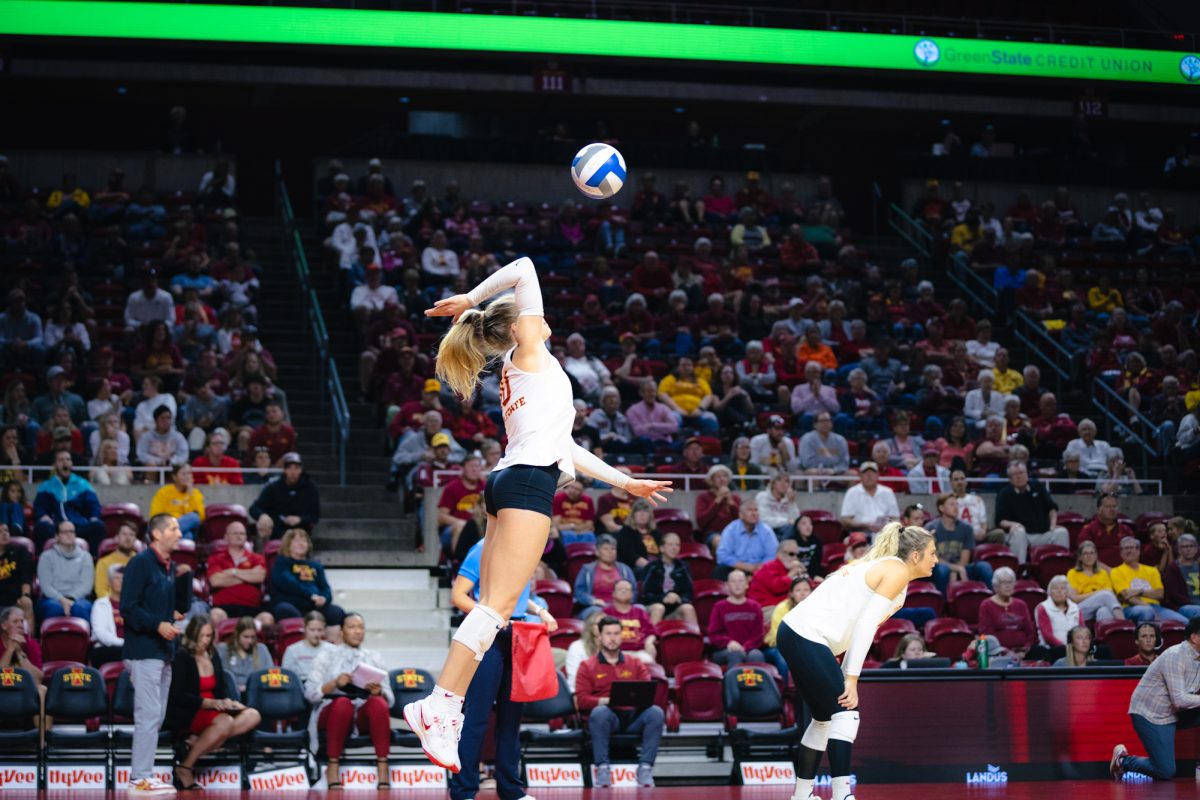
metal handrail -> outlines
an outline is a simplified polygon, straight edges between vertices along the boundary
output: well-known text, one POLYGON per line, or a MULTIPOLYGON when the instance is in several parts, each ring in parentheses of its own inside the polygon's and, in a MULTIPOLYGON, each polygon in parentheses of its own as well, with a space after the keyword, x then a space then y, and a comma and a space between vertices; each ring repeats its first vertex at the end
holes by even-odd
MULTIPOLYGON (((126 465, 114 466, 92 465, 82 465, 71 468, 73 473, 85 473, 89 476, 102 471, 125 471, 132 475, 140 475, 157 476, 156 482, 161 485, 168 482, 173 467, 169 465, 153 466, 138 466, 126 465)), ((273 477, 283 473, 282 468, 270 468, 263 470, 245 467, 205 467, 200 470, 205 473, 246 475, 253 473, 262 472, 273 477)), ((25 473, 27 483, 33 483, 38 475, 44 473, 48 476, 57 468, 53 465, 5 465, 2 470, 25 473)), ((198 484, 197 488, 203 489, 206 484, 198 484)))
POLYGON ((888 210, 888 224, 896 233, 913 247, 925 259, 931 258, 933 251, 933 235, 904 211, 896 203, 890 203, 888 210))
POLYGON ((1037 358, 1054 373, 1060 388, 1063 382, 1070 382, 1072 354, 1059 342, 1046 331, 1045 327, 1019 309, 1011 317, 1014 322, 1013 333, 1026 347, 1037 358))
POLYGON ((311 286, 311 273, 299 231, 296 225, 293 208, 283 175, 281 163, 276 161, 276 193, 280 216, 285 230, 285 243, 292 257, 302 298, 309 321, 315 347, 318 385, 324 387, 331 413, 331 447, 337 458, 340 485, 346 485, 347 469, 346 455, 350 432, 350 412, 338 370, 331 352, 329 333, 315 289, 311 286))
POLYGON ((1164 439, 1161 428, 1130 404, 1102 379, 1098 377, 1092 380, 1092 404, 1109 422, 1109 426, 1141 446, 1142 454, 1141 462, 1143 474, 1148 470, 1148 457, 1165 458, 1167 454, 1167 447, 1161 447, 1164 439), (1148 435, 1144 436, 1129 424, 1130 417, 1137 422, 1138 427, 1144 428, 1148 435), (1105 401, 1113 403, 1128 417, 1122 419, 1105 401))

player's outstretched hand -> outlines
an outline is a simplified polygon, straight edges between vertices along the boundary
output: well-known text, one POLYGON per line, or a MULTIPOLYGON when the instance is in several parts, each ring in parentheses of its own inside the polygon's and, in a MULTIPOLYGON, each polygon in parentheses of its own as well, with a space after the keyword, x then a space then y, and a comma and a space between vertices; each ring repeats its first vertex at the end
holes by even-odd
POLYGON ((667 499, 661 492, 669 493, 673 492, 672 483, 668 481, 637 479, 633 479, 624 487, 626 491, 638 497, 647 499, 654 506, 661 502, 665 503, 667 499))
POLYGON ((425 314, 430 317, 451 316, 453 322, 457 323, 460 317, 465 311, 474 307, 474 305, 465 293, 436 301, 433 307, 426 310, 425 314))

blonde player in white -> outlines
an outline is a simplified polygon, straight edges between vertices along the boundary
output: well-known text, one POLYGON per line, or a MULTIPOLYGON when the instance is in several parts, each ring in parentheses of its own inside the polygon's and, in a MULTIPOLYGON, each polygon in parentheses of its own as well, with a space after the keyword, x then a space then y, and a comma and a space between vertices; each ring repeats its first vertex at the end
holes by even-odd
POLYGON ((796 682, 798 694, 808 706, 813 720, 803 734, 797 766, 797 784, 793 800, 809 800, 821 755, 828 750, 833 800, 852 799, 849 785, 851 750, 859 725, 857 682, 878 626, 903 606, 909 581, 929 577, 938 561, 934 536, 923 528, 890 523, 880 531, 871 550, 862 558, 845 565, 821 583, 813 593, 784 617, 777 634, 777 646, 796 682), (845 654, 840 668, 835 656, 845 654))
POLYGON ((559 486, 574 479, 576 470, 651 501, 666 499, 661 493, 671 491, 669 482, 633 479, 574 443, 571 433, 575 412, 569 378, 544 344, 552 333, 545 321, 539 282, 533 265, 527 257, 504 266, 469 293, 440 300, 426 315, 453 317, 453 323, 439 345, 436 374, 465 401, 474 394, 481 374, 491 360, 502 356, 500 396, 508 449, 488 477, 484 494, 488 521, 481 560, 479 602, 458 627, 433 694, 404 708, 404 715, 433 764, 459 772, 458 746, 464 696, 483 655, 512 616, 520 594, 533 575, 549 538, 554 494, 559 486), (513 297, 501 297, 480 311, 474 307, 511 287, 513 297))

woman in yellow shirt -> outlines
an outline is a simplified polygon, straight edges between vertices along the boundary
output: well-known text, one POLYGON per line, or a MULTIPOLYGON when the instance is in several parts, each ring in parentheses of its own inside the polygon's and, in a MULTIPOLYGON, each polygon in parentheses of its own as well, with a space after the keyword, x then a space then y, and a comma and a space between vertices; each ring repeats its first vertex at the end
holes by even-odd
POLYGON ((786 684, 788 674, 788 670, 786 662, 776 647, 778 629, 783 619, 789 611, 811 594, 813 589, 811 579, 806 575, 799 575, 792 579, 789 590, 788 598, 775 606, 772 614, 768 631, 764 639, 763 653, 768 662, 775 665, 786 684))
POLYGON ((192 468, 187 462, 173 467, 171 475, 172 483, 165 485, 156 492, 151 502, 150 513, 151 517, 164 513, 176 517, 184 537, 195 541, 196 534, 205 518, 204 498, 200 491, 194 487, 194 477, 192 468))
POLYGON ((1109 573, 1099 565, 1097 549, 1092 541, 1083 541, 1078 545, 1076 567, 1068 571, 1067 578, 1070 585, 1069 596, 1078 606, 1085 620, 1105 621, 1115 619, 1124 619, 1121 605, 1115 594, 1109 573))
POLYGON ((680 358, 674 371, 663 378, 659 385, 659 399, 673 411, 682 417, 681 423, 690 420, 696 421, 704 432, 716 432, 719 428, 717 417, 709 409, 714 400, 709 383, 695 374, 695 366, 692 359, 686 356, 680 358))

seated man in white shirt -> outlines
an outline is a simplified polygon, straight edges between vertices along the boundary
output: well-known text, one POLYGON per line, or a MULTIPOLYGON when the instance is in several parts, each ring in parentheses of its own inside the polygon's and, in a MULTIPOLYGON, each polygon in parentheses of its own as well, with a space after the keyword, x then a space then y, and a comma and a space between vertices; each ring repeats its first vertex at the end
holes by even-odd
POLYGON ((874 461, 865 461, 859 466, 860 482, 847 490, 844 496, 839 515, 843 527, 849 530, 869 530, 876 533, 885 523, 899 519, 900 513, 894 492, 889 488, 878 483, 878 467, 874 461))
POLYGON ((373 313, 382 312, 389 302, 399 305, 399 300, 396 289, 383 283, 383 273, 379 264, 372 262, 365 268, 366 283, 355 287, 351 294, 350 305, 357 326, 361 329, 365 329, 373 313))
POLYGON ((1080 437, 1069 442, 1063 455, 1078 455, 1080 459, 1080 471, 1092 478, 1108 473, 1108 457, 1112 448, 1107 441, 1097 439, 1097 427, 1094 421, 1085 418, 1076 426, 1080 437))
POLYGON ((979 388, 968 391, 964 401, 964 416, 979 428, 985 427, 987 418, 994 416, 1002 417, 1004 413, 1004 405, 1008 395, 996 391, 994 387, 995 377, 992 369, 984 369, 979 372, 977 377, 979 388))

